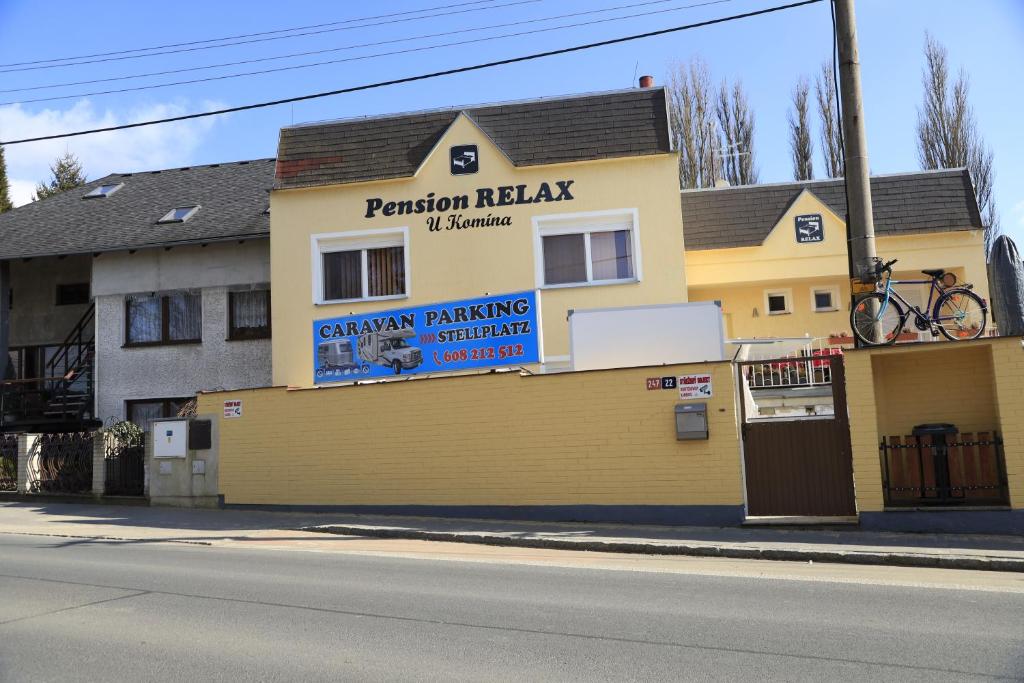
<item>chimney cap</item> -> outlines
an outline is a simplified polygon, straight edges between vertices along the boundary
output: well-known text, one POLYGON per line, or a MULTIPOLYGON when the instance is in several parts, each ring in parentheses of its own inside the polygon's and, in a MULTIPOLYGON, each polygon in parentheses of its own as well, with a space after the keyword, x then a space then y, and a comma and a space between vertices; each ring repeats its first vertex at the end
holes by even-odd
POLYGON ((649 75, 642 75, 639 79, 639 88, 650 88, 654 86, 654 80, 653 76, 649 75))

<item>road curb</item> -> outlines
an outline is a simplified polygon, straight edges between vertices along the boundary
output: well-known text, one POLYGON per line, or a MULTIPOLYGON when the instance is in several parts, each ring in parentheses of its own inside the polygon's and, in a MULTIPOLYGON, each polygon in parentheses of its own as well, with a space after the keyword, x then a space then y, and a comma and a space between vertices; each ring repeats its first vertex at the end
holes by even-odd
POLYGON ((327 525, 302 527, 301 531, 368 537, 451 542, 485 545, 631 554, 666 555, 783 561, 813 562, 1012 572, 1024 572, 1024 559, 915 553, 819 550, 806 549, 723 546, 708 544, 680 544, 666 545, 642 542, 574 540, 528 537, 514 537, 452 532, 436 532, 405 529, 327 525))

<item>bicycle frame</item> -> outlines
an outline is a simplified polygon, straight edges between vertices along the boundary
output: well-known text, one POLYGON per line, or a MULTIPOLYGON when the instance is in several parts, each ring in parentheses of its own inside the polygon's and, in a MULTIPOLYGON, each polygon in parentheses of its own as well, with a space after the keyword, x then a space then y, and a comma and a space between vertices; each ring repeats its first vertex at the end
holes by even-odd
MULTIPOLYGON (((930 326, 933 322, 931 313, 933 301, 937 301, 942 292, 937 280, 933 278, 928 280, 893 280, 891 276, 886 279, 884 290, 885 299, 875 319, 880 321, 888 306, 890 299, 894 297, 902 304, 907 314, 914 313, 917 322, 922 320, 930 326), (893 286, 895 284, 930 284, 929 296, 925 311, 921 310, 918 306, 910 304, 893 286)), ((905 319, 901 324, 905 323, 905 319)))

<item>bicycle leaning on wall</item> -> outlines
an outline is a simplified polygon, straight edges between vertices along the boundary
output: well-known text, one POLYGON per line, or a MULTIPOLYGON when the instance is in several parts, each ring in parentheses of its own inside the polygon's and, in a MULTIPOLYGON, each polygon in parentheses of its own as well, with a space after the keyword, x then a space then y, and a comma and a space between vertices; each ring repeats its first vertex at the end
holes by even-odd
POLYGON ((940 269, 922 271, 930 280, 893 280, 891 267, 898 261, 894 260, 876 266, 879 279, 876 290, 856 299, 851 311, 851 324, 854 335, 866 345, 883 345, 896 343, 911 318, 917 330, 930 332, 934 336, 940 334, 952 341, 976 339, 984 333, 987 320, 987 302, 971 290, 972 285, 964 284, 956 287, 956 275, 940 269), (916 285, 929 284, 930 288, 928 300, 924 310, 910 303, 892 286, 897 284, 916 285))

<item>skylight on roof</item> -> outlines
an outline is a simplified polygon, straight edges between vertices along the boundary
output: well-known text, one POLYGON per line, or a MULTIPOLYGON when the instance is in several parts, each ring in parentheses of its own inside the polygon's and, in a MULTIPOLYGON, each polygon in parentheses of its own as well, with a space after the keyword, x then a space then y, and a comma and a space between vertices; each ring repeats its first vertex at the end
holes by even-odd
POLYGON ((180 207, 171 210, 158 221, 160 223, 177 223, 184 222, 191 218, 201 207, 197 205, 192 206, 180 207))
POLYGON ((106 184, 98 186, 84 196, 83 199, 94 198, 103 198, 108 197, 124 186, 124 183, 118 183, 114 184, 106 184))

